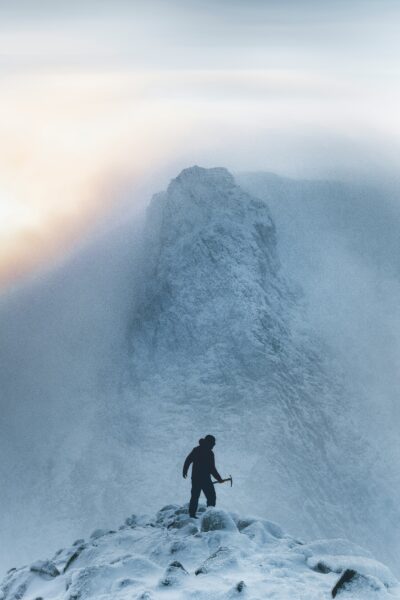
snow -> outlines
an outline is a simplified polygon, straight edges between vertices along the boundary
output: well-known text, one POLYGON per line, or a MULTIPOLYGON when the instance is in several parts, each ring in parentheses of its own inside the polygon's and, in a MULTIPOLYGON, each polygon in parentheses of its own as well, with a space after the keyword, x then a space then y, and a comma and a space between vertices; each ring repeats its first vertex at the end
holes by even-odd
POLYGON ((48 600, 136 600, 185 600, 219 600, 243 597, 253 600, 272 598, 279 600, 321 600, 331 597, 331 591, 345 569, 354 569, 357 573, 351 585, 337 593, 347 600, 359 598, 375 600, 400 598, 400 586, 387 567, 369 557, 367 552, 346 540, 320 540, 306 545, 264 519, 248 518, 216 508, 199 507, 198 519, 189 518, 186 506, 170 505, 163 508, 153 517, 128 518, 117 531, 97 531, 86 541, 79 540, 70 547, 60 550, 49 560, 42 560, 9 572, 0 588, 0 600, 34 600, 40 598, 48 600), (321 560, 331 568, 328 572, 321 572, 315 567, 321 560))
MULTIPOLYGON (((301 539, 348 538, 372 551, 376 557, 398 570, 398 478, 393 477, 399 459, 392 460, 362 428, 368 416, 361 409, 355 422, 351 408, 363 404, 344 383, 337 356, 322 339, 304 308, 301 291, 283 268, 290 258, 291 270, 302 284, 305 253, 310 260, 326 247, 325 238, 308 253, 306 214, 296 225, 290 256, 283 249, 282 219, 272 217, 267 203, 241 188, 227 170, 192 167, 174 179, 166 191, 154 197, 147 213, 144 240, 127 227, 115 253, 102 239, 96 248, 15 302, 2 315, 4 421, 8 426, 0 440, 1 452, 8 458, 0 466, 2 484, 0 565, 4 570, 16 561, 30 562, 47 548, 56 549, 67 534, 74 540, 100 526, 90 543, 101 542, 131 511, 155 511, 161 503, 185 501, 189 492, 181 474, 183 458, 206 432, 217 436, 216 463, 223 476, 233 473, 234 487, 218 488, 218 506, 271 519, 270 526, 259 518, 236 523, 241 537, 261 546, 275 541, 278 523, 301 539)), ((315 556, 365 556, 361 551, 345 549, 333 554, 320 548, 315 556)), ((174 530, 193 531, 195 525, 175 516, 174 530)), ((272 207, 284 209, 281 197, 268 182, 272 207)), ((142 527, 146 519, 131 516, 126 524, 142 527)), ((336 325, 335 296, 332 292, 330 321, 336 325)), ((79 540, 64 560, 71 560, 83 542, 79 540)), ((319 290, 320 280, 311 268, 314 284, 319 290)), ((359 309, 350 303, 351 321, 359 309)), ((368 371, 381 373, 379 363, 368 371)), ((207 559, 208 554, 196 562, 195 569, 207 559)), ((396 320, 385 316, 391 327, 396 320)), ((299 181, 293 195, 298 199, 299 181)), ((365 346, 363 336, 356 348, 365 346)))

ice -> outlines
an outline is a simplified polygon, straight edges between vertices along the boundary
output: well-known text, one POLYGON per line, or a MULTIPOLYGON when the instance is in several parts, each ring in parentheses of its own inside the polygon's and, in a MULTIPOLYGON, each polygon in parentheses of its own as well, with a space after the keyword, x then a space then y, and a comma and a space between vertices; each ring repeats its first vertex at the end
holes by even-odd
POLYGON ((376 561, 361 548, 345 540, 324 540, 303 544, 285 532, 276 524, 257 517, 248 518, 219 509, 200 507, 201 520, 206 526, 193 533, 190 523, 181 527, 170 526, 188 519, 187 506, 171 505, 162 509, 153 517, 136 517, 134 526, 93 537, 87 542, 65 548, 58 556, 60 564, 79 550, 79 554, 64 571, 55 568, 55 563, 43 560, 9 572, 0 587, 1 600, 109 600, 228 600, 242 597, 251 600, 264 600, 268 598, 279 600, 322 600, 332 597, 332 590, 344 600, 400 600, 400 586, 387 567, 376 561), (315 567, 322 562, 328 567, 323 573, 315 567), (236 528, 235 521, 244 525, 236 528))

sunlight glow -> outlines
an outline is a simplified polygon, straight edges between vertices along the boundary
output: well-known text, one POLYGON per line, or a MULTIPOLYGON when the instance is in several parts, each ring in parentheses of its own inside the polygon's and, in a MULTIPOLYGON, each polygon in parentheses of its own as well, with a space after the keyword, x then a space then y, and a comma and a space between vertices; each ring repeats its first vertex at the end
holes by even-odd
MULTIPOLYGON (((75 239, 119 200, 112 187, 120 181, 137 181, 147 173, 154 173, 160 165, 171 164, 180 157, 184 157, 184 166, 204 160, 231 168, 284 170, 295 175, 309 162, 316 169, 323 163, 335 162, 350 167, 355 154, 353 136, 362 152, 371 145, 372 136, 386 140, 389 156, 397 156, 395 138, 400 134, 400 119, 395 116, 394 106, 400 94, 398 89, 381 87, 373 93, 361 79, 354 83, 352 74, 347 78, 299 69, 180 69, 170 70, 75 68, 56 69, 51 67, 4 74, 0 80, 0 196, 0 284, 13 280, 38 265, 52 260, 62 249, 72 245, 75 239), (335 147, 338 137, 345 142, 335 147)), ((374 150, 387 165, 382 147, 376 142, 374 150)))

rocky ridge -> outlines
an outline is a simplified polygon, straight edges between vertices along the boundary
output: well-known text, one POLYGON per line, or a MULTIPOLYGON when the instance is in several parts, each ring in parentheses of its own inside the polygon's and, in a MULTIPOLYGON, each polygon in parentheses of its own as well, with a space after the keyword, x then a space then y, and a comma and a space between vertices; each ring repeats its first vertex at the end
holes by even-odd
POLYGON ((187 506, 169 505, 162 508, 154 517, 131 515, 117 531, 96 529, 88 540, 78 539, 71 546, 58 550, 52 558, 9 570, 0 588, 0 600, 129 600, 185 599, 216 600, 240 598, 259 600, 267 598, 283 599, 318 600, 338 596, 348 599, 377 600, 400 598, 400 586, 388 568, 373 559, 367 551, 346 540, 320 540, 310 543, 305 543, 287 534, 276 524, 265 519, 247 517, 215 508, 199 507, 199 519, 193 519, 188 516, 187 506))

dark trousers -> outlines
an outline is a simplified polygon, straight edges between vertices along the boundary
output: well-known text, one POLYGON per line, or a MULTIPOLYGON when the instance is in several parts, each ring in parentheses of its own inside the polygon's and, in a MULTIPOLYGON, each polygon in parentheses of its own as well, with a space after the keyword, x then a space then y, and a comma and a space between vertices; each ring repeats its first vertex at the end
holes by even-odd
POLYGON ((193 517, 196 513, 198 505, 199 498, 202 490, 205 495, 207 500, 207 506, 215 506, 216 502, 216 494, 214 486, 212 483, 211 478, 201 479, 203 480, 192 479, 191 497, 189 505, 189 515, 193 517))

